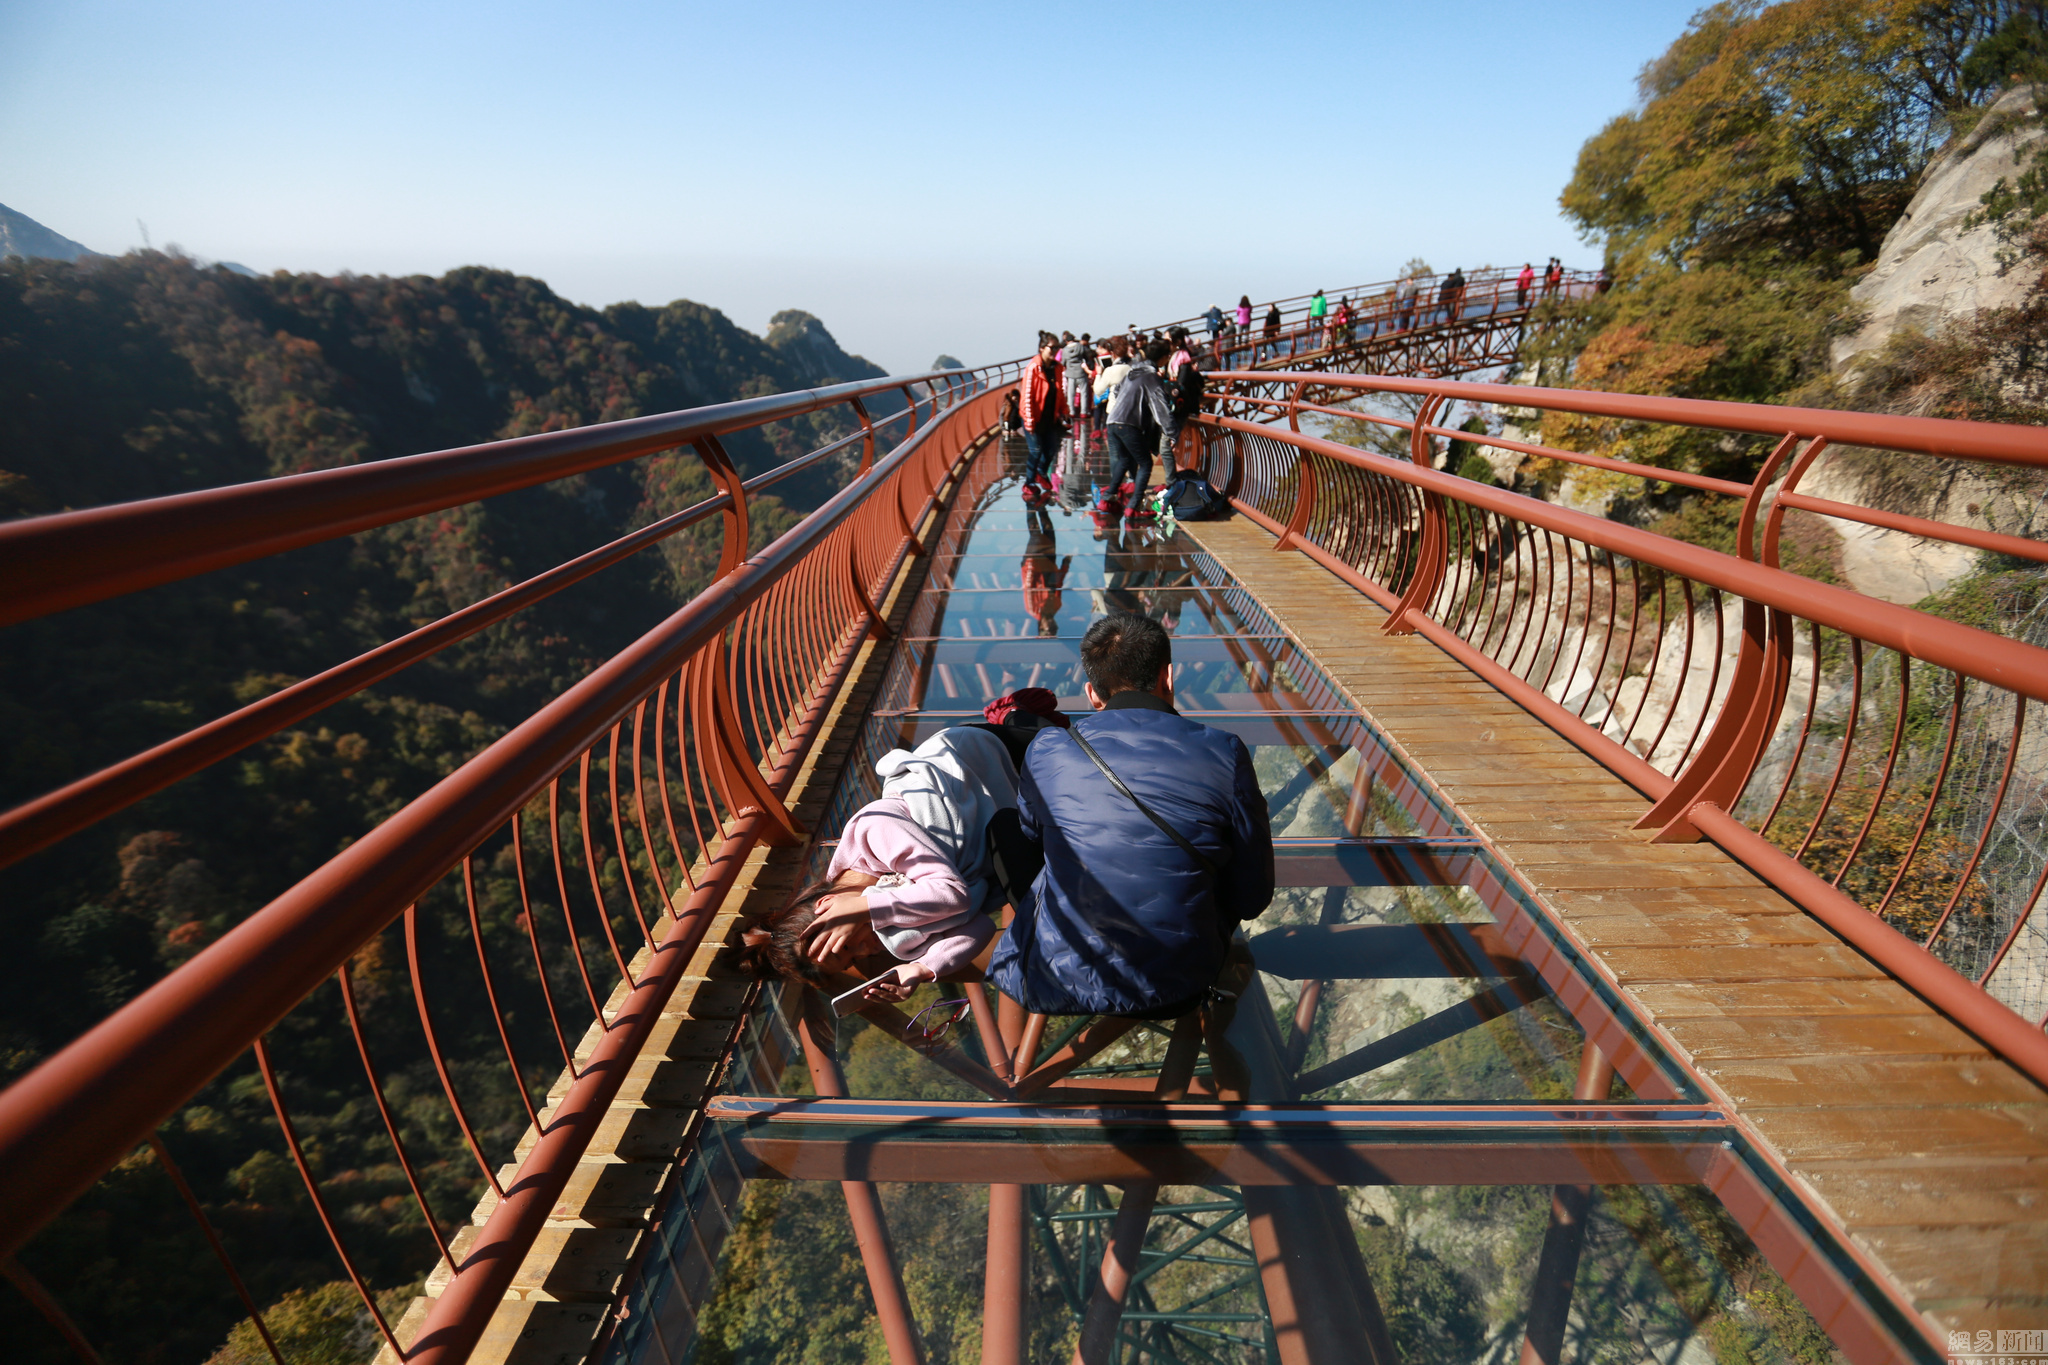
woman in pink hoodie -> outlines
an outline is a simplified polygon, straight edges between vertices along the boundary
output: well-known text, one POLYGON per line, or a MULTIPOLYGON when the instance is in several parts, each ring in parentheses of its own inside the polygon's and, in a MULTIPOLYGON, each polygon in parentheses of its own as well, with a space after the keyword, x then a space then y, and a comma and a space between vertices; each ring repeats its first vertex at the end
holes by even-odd
MULTIPOLYGON (((942 730, 912 751, 892 750, 876 764, 883 795, 858 809, 845 825, 822 880, 799 891, 786 906, 748 931, 733 965, 759 979, 775 976, 823 985, 825 973, 853 971, 876 980, 865 992, 866 999, 903 1000, 921 983, 964 974, 996 933, 993 915, 1008 899, 996 874, 989 829, 1000 813, 1016 808, 1016 770, 1011 745, 993 726, 965 725, 942 730)), ((1030 731, 1035 715, 1027 714, 1008 728, 1030 731)), ((1035 719, 1064 724, 1065 717, 1040 713, 1035 719)))

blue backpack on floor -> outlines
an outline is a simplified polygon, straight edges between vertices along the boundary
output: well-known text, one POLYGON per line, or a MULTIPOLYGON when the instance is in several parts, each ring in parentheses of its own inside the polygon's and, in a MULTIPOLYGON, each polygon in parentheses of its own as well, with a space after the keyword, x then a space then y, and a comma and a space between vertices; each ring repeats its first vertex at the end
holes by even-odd
POLYGON ((1229 500, 1214 488, 1199 472, 1192 470, 1177 470, 1170 476, 1165 488, 1165 500, 1177 521, 1200 521, 1226 518, 1231 510, 1229 500))

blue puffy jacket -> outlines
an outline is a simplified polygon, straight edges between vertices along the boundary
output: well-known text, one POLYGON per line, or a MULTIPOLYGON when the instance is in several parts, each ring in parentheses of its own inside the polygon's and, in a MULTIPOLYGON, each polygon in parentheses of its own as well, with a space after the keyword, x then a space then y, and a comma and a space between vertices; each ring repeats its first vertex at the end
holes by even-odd
POLYGON ((1272 899, 1274 870, 1269 814, 1246 747, 1238 737, 1181 717, 1164 701, 1145 693, 1123 692, 1104 710, 1074 721, 1107 764, 1145 803, 1222 870, 1214 878, 1110 784, 1064 729, 1044 729, 1028 748, 1019 786, 1019 818, 1025 838, 1042 846, 1046 862, 994 954, 989 973, 998 987, 1036 1013, 1160 1015, 1191 1004, 1216 977, 1237 924, 1262 912, 1272 899))

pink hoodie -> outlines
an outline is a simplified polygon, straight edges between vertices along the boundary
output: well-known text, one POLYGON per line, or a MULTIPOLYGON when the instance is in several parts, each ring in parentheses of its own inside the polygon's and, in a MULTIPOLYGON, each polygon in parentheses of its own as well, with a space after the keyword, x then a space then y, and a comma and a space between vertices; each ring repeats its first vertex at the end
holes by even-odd
POLYGON ((966 965, 991 939, 996 928, 989 916, 970 909, 968 889, 957 870, 912 817, 906 803, 886 796, 861 808, 848 820, 828 868, 828 877, 850 868, 884 877, 886 881, 864 889, 871 920, 891 953, 903 960, 917 962, 940 978, 966 965))

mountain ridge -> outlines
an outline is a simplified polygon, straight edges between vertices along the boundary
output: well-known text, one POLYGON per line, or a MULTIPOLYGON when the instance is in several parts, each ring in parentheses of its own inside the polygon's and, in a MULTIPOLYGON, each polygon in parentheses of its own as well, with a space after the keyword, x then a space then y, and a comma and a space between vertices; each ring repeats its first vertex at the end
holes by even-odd
POLYGON ((100 254, 81 244, 60 234, 20 212, 0 203, 0 259, 11 257, 71 261, 100 254))

